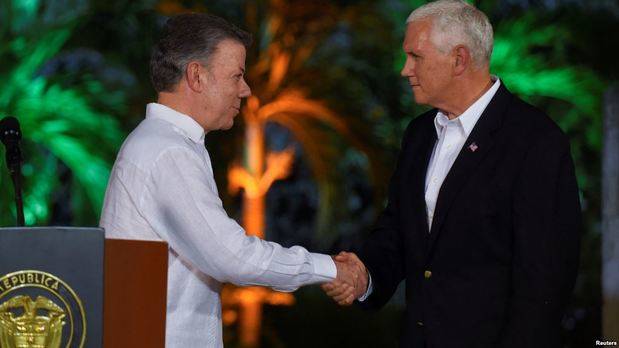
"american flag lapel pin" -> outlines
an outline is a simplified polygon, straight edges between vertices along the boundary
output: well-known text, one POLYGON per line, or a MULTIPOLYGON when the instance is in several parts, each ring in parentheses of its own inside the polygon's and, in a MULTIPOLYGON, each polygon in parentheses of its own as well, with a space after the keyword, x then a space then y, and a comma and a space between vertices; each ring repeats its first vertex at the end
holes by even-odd
POLYGON ((471 152, 475 152, 479 147, 478 146, 474 141, 473 143, 471 143, 468 147, 471 152))

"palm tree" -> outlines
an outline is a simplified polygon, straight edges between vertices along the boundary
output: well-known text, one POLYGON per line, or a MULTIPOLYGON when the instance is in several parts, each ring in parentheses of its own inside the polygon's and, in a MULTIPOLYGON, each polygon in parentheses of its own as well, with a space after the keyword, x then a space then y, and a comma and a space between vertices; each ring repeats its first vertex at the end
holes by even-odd
MULTIPOLYGON (((349 120, 332 110, 325 101, 312 98, 295 77, 304 70, 304 65, 335 21, 334 16, 338 9, 334 6, 321 3, 315 8, 321 17, 311 17, 312 5, 272 0, 267 3, 268 13, 262 24, 266 29, 255 47, 259 47, 256 62, 248 69, 248 77, 254 93, 242 110, 244 125, 243 160, 236 161, 230 168, 228 174, 229 192, 234 195, 243 190, 243 208, 242 223, 248 234, 264 238, 265 222, 265 197, 273 182, 287 177, 295 160, 294 147, 278 152, 267 151, 265 144, 265 126, 269 123, 275 123, 290 131, 302 148, 319 188, 320 198, 318 220, 325 222, 332 207, 334 191, 330 167, 335 160, 336 151, 330 137, 333 132, 348 139, 351 144, 370 156, 371 152, 360 140, 360 134, 351 131, 349 120), (302 30, 289 21, 295 16, 305 16, 302 30)), ((263 303, 291 304, 294 300, 291 295, 272 292, 259 288, 230 288, 223 293, 223 303, 229 305, 237 305, 241 307, 239 320, 241 344, 250 347, 258 346, 260 337, 261 307, 263 303)), ((247 14, 256 13, 256 3, 247 2, 247 14)), ((249 22, 257 23, 256 18, 249 18, 249 22)))

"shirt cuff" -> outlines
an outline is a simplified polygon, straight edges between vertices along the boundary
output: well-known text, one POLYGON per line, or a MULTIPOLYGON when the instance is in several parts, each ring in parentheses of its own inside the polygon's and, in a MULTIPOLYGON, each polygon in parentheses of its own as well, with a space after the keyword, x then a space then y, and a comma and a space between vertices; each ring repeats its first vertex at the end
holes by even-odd
POLYGON ((360 297, 358 299, 359 302, 363 302, 372 294, 373 290, 373 285, 371 275, 368 270, 368 287, 366 292, 360 297))
POLYGON ((310 253, 314 270, 314 281, 322 283, 331 281, 335 279, 337 275, 337 270, 334 262, 331 256, 323 254, 315 253, 310 253))

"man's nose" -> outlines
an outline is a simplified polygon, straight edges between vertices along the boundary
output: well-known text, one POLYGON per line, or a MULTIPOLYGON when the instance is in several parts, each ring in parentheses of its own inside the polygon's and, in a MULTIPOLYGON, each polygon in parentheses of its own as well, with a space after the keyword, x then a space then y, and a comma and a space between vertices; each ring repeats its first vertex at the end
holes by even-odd
POLYGON ((407 59, 401 71, 401 76, 404 77, 408 77, 412 75, 412 70, 410 65, 409 59, 407 59))
POLYGON ((245 80, 243 78, 241 89, 239 95, 240 98, 246 98, 252 95, 251 90, 249 86, 245 80))

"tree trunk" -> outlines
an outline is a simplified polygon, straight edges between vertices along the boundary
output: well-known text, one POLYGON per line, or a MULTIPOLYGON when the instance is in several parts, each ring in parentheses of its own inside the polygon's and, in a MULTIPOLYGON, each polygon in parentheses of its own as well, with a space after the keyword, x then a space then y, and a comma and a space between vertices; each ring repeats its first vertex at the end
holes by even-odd
MULTIPOLYGON (((260 345, 263 298, 250 296, 247 291, 241 302, 240 321, 240 337, 241 347, 246 348, 258 348, 260 345)), ((262 123, 254 117, 247 117, 246 132, 246 144, 245 151, 247 167, 250 174, 259 179, 264 173, 265 152, 264 147, 264 128, 262 123)), ((251 197, 246 193, 243 198, 243 227, 248 235, 256 236, 263 239, 264 237, 265 219, 265 195, 262 193, 251 197)))
POLYGON ((265 195, 260 195, 256 197, 248 197, 245 195, 243 199, 243 226, 247 234, 252 236, 256 236, 264 240, 265 218, 265 195))
POLYGON ((239 323, 240 344, 242 348, 256 348, 260 346, 262 314, 262 299, 251 296, 246 296, 242 299, 239 323))
POLYGON ((603 339, 615 341, 619 340, 619 85, 607 89, 604 99, 604 143, 602 163, 602 271, 603 321, 603 339))

